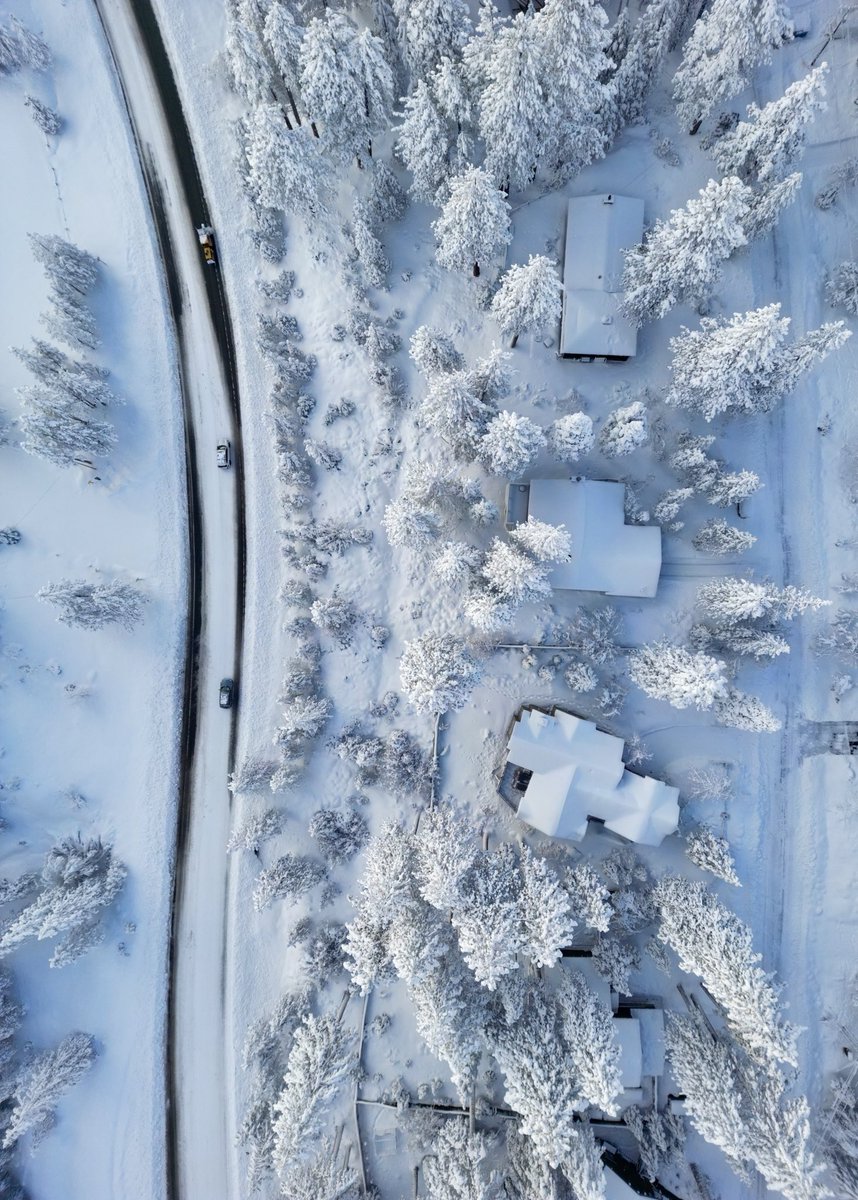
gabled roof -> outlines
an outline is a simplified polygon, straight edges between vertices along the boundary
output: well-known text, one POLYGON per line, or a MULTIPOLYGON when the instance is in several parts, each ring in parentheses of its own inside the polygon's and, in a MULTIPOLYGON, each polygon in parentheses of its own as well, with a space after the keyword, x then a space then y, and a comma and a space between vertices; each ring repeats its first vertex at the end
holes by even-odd
POLYGON ((585 835, 589 819, 601 820, 611 831, 639 844, 658 845, 678 827, 678 789, 653 778, 633 774, 622 764, 623 740, 598 729, 596 724, 557 708, 551 712, 527 707, 517 717, 508 741, 507 762, 533 772, 516 810, 520 820, 548 835, 579 842, 585 835))
POLYGON ((620 311, 624 262, 623 252, 640 242, 643 236, 644 203, 640 199, 610 194, 571 198, 568 205, 564 273, 564 299, 559 352, 563 355, 630 357, 637 352, 637 328, 620 311))

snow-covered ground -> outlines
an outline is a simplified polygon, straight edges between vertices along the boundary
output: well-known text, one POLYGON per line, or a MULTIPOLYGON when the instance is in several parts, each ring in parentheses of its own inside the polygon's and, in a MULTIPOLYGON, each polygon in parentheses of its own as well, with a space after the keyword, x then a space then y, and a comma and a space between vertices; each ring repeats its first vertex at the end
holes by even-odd
MULTIPOLYGON (((60 233, 101 258, 102 272, 94 302, 104 343, 94 358, 111 370, 110 384, 126 404, 114 410, 119 445, 97 482, 85 471, 64 471, 24 454, 12 440, 2 451, 4 522, 20 527, 24 540, 4 555, 2 567, 2 779, 22 781, 18 790, 4 790, 4 876, 39 868, 45 851, 59 838, 79 832, 111 841, 130 872, 103 944, 64 970, 48 970, 49 943, 28 944, 10 960, 27 1013, 22 1034, 41 1051, 77 1028, 95 1034, 100 1052, 94 1071, 60 1104, 59 1124, 34 1157, 22 1157, 24 1183, 33 1196, 162 1196, 165 1164, 164 1045, 168 945, 186 606, 184 452, 176 355, 154 235, 128 126, 93 6, 86 0, 54 5, 23 0, 9 6, 28 25, 43 32, 54 53, 54 65, 46 75, 20 75, 0 81, 0 121, 4 130, 4 180, 0 204, 5 283, 0 298, 4 345, 24 346, 42 331, 38 318, 48 295, 42 273, 30 255, 27 232, 60 233), (114 626, 93 634, 56 624, 53 609, 35 600, 37 588, 64 577, 98 579, 100 575, 137 581, 148 597, 143 623, 129 634, 114 626), (25 90, 59 110, 66 127, 48 146, 24 106, 25 90), (85 797, 79 808, 68 799, 70 790, 85 797)), ((5 351, 0 369, 7 415, 18 412, 13 387, 28 382, 21 364, 5 351)))

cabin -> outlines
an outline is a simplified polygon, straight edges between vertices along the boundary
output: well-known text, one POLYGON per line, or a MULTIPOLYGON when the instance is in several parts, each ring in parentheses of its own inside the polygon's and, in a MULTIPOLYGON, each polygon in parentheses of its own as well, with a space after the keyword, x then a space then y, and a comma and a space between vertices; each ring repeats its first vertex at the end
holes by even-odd
POLYGON ((568 204, 563 284, 564 292, 559 350, 560 357, 580 361, 625 361, 635 356, 637 348, 637 326, 621 312, 624 252, 643 240, 644 200, 611 194, 571 198, 568 204))
POLYGON ((649 598, 656 596, 662 561, 661 527, 657 526, 626 525, 625 520, 625 485, 618 482, 578 478, 545 479, 507 484, 505 526, 511 530, 531 517, 549 524, 565 526, 572 539, 572 555, 569 561, 554 564, 548 574, 553 588, 597 592, 604 595, 649 598))
POLYGON ((591 822, 597 822, 626 841, 656 847, 679 827, 678 788, 628 769, 622 761, 624 740, 599 729, 595 723, 556 707, 545 710, 527 705, 520 710, 512 724, 500 779, 510 776, 510 790, 517 798, 516 815, 526 824, 548 836, 578 842, 583 839, 591 822))

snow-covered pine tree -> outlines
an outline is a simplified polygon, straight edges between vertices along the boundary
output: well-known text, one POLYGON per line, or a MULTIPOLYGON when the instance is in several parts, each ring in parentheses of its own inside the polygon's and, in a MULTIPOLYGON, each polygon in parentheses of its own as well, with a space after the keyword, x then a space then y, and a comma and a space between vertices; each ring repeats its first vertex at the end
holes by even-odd
POLYGON ((754 733, 765 732, 778 732, 782 727, 782 723, 768 707, 758 698, 731 687, 724 695, 717 698, 713 710, 717 721, 722 725, 754 733))
POLYGON ((790 585, 780 589, 770 582, 760 583, 740 577, 723 577, 711 581, 698 589, 697 602, 707 617, 717 624, 728 626, 745 621, 767 617, 771 619, 791 619, 809 609, 816 610, 831 603, 815 597, 806 590, 790 585))
POLYGON ((391 168, 383 161, 375 160, 373 170, 368 205, 371 222, 375 225, 384 225, 398 220, 403 216, 408 202, 406 193, 391 168))
POLYGON ((533 556, 511 543, 495 538, 492 542, 481 569, 482 576, 493 593, 507 603, 515 607, 547 597, 551 592, 547 566, 536 561, 533 556))
POLYGON ((281 1091, 274 1105, 274 1138, 273 1161, 276 1170, 281 1176, 296 1165, 311 1158, 323 1130, 325 1113, 354 1062, 353 1036, 334 1015, 327 1014, 317 1017, 309 1013, 296 1031, 289 1057, 281 1091))
POLYGON ((708 520, 692 538, 692 545, 699 551, 721 556, 742 553, 753 546, 757 540, 756 536, 727 524, 723 518, 708 520))
POLYGON ((827 302, 834 307, 844 307, 851 315, 858 315, 858 262, 852 261, 847 261, 838 266, 832 273, 825 286, 825 294, 827 302))
POLYGON ((435 375, 430 379, 427 393, 421 406, 422 413, 428 425, 449 444, 456 458, 472 461, 477 455, 481 440, 496 412, 495 406, 481 395, 480 381, 474 370, 463 369, 435 375))
POLYGON ((520 867, 522 883, 519 901, 521 928, 521 952, 537 967, 551 967, 561 956, 563 949, 570 945, 578 924, 568 892, 543 858, 535 856, 525 845, 521 850, 520 867))
POLYGON ((53 389, 34 389, 27 389, 24 410, 20 419, 22 450, 59 466, 66 467, 78 465, 94 468, 93 459, 107 456, 117 443, 116 432, 110 423, 85 417, 70 403, 53 389))
POLYGON ((519 968, 518 956, 523 947, 523 934, 520 909, 522 888, 522 880, 512 847, 507 843, 502 844, 491 854, 481 853, 459 882, 458 901, 451 915, 463 958, 478 983, 493 992, 502 978, 519 968))
POLYGON ((471 1133, 466 1120, 458 1118, 444 1119, 432 1138, 431 1151, 421 1162, 428 1200, 494 1200, 499 1195, 500 1175, 491 1165, 492 1140, 488 1134, 478 1131, 471 1133))
POLYGON ((30 938, 40 939, 61 936, 49 961, 53 968, 70 964, 104 938, 103 911, 111 905, 121 890, 126 876, 125 866, 114 857, 112 849, 98 838, 84 840, 79 836, 60 840, 47 854, 41 871, 39 894, 7 924, 0 938, 0 954, 5 956, 18 945, 30 938))
POLYGON ((751 206, 752 191, 734 175, 719 181, 712 180, 681 209, 674 210, 668 220, 657 222, 642 244, 626 252, 624 278, 624 307, 629 316, 639 324, 664 315, 678 302, 696 303, 704 299, 721 277, 721 264, 737 247, 746 243, 744 223, 751 206))
MULTIPOLYGON (((32 339, 32 350, 13 348, 13 353, 45 387, 58 393, 60 397, 67 396, 91 409, 115 403, 117 399, 106 381, 109 372, 104 368, 88 362, 74 359, 57 347, 39 339, 32 339)), ((22 391, 21 396, 29 399, 30 392, 22 391)))
POLYGON ((728 841, 719 835, 709 826, 702 825, 696 827, 686 835, 686 853, 691 862, 703 870, 710 872, 717 877, 734 886, 742 886, 735 870, 735 864, 728 841))
POLYGON ((528 418, 520 414, 502 410, 488 422, 477 448, 478 456, 491 473, 509 478, 517 478, 525 472, 541 449, 545 446, 545 435, 541 428, 528 418))
POLYGON ((792 25, 784 0, 714 0, 694 25, 685 46, 682 61, 675 75, 673 92, 681 122, 693 133, 712 110, 745 88, 755 67, 771 60, 772 49, 792 37, 792 25))
POLYGON ((3 1140, 3 1147, 9 1148, 26 1133, 30 1133, 34 1149, 55 1124, 57 1104, 62 1096, 81 1080, 94 1063, 97 1053, 93 1036, 80 1032, 67 1035, 55 1049, 38 1054, 19 1074, 12 1094, 13 1106, 3 1140))
POLYGON ((468 6, 465 0, 393 0, 393 7, 397 22, 397 30, 402 56, 411 74, 414 85, 427 79, 444 56, 456 60, 468 38, 471 28, 468 6))
POLYGON ((361 158, 371 151, 372 137, 386 125, 393 103, 393 75, 384 54, 383 42, 367 29, 358 32, 354 24, 344 13, 328 9, 323 17, 316 17, 308 25, 302 42, 301 79, 303 101, 312 120, 320 129, 322 140, 335 159, 361 158))
POLYGON ((550 112, 540 80, 540 47, 534 13, 530 9, 516 14, 512 21, 497 30, 485 59, 486 82, 478 96, 478 127, 486 148, 485 168, 505 193, 526 187, 534 178, 545 150, 550 127, 550 112))
POLYGON ((271 80, 268 59, 261 39, 262 33, 257 8, 253 0, 231 0, 226 6, 226 19, 225 53, 227 67, 232 87, 253 107, 268 102, 271 94, 271 80))
POLYGON ((780 99, 773 101, 761 108, 754 104, 747 106, 747 121, 740 121, 736 127, 714 142, 712 152, 721 171, 726 175, 737 175, 744 179, 761 184, 777 181, 785 177, 787 167, 802 156, 808 126, 817 113, 825 109, 825 79, 828 72, 827 63, 822 63, 804 78, 791 85, 780 99))
POLYGON ((816 330, 809 331, 787 347, 781 366, 779 384, 783 394, 789 393, 796 385, 802 374, 833 351, 843 345, 851 336, 851 332, 842 321, 824 324, 816 330))
POLYGON ((280 1172, 279 1177, 282 1194, 292 1200, 359 1200, 362 1195, 357 1173, 348 1167, 339 1166, 331 1144, 323 1144, 322 1151, 308 1161, 288 1164, 280 1172))
POLYGON ((277 105, 263 105, 254 108, 249 121, 247 145, 248 186, 257 203, 267 208, 282 209, 312 218, 318 215, 322 206, 322 198, 329 186, 332 177, 330 167, 320 150, 318 142, 306 126, 291 131, 286 124, 282 111, 277 105))
POLYGON ((410 356, 423 375, 428 378, 434 374, 451 372, 462 368, 464 361, 449 335, 434 327, 420 326, 410 338, 410 356))
POLYGON ((458 590, 469 585, 479 564, 480 554, 476 548, 462 542, 447 541, 433 556, 431 569, 434 577, 443 585, 458 590))
MULTIPOLYGON (((284 813, 275 809, 268 809, 263 811, 251 814, 234 827, 227 843, 227 852, 234 852, 238 850, 248 850, 257 854, 262 843, 279 834, 282 830, 284 822, 284 813)), ((268 783, 273 772, 269 771, 264 783, 268 783)))
POLYGON ((95 630, 116 622, 129 632, 142 618, 146 597, 135 587, 117 580, 95 584, 80 580, 63 580, 56 583, 46 585, 37 592, 37 599, 55 605, 59 610, 58 621, 73 627, 95 630))
POLYGON ((549 448, 560 461, 566 463, 575 462, 591 450, 595 441, 595 437, 592 418, 581 412, 564 415, 553 422, 548 431, 547 439, 549 448))
POLYGON ((726 693, 727 683, 724 663, 706 654, 693 652, 666 642, 657 642, 633 651, 629 658, 629 672, 634 683, 649 696, 666 701, 677 708, 711 709, 718 697, 726 693))
POLYGON ((36 96, 26 95, 25 104, 31 111, 34 120, 40 130, 48 137, 54 136, 60 132, 63 122, 57 112, 42 102, 36 96))
POLYGON ((602 1162, 602 1149, 596 1141, 588 1121, 582 1121, 576 1127, 574 1136, 560 1165, 560 1170, 564 1178, 570 1184, 575 1200, 606 1200, 606 1185, 602 1162))
POLYGON ((646 442, 649 436, 647 407, 642 401, 634 401, 629 405, 613 410, 608 416, 600 432, 598 441, 600 451, 608 457, 623 457, 631 453, 646 442))
POLYGON ((261 871, 256 879, 253 890, 253 904, 255 911, 262 912, 276 900, 287 900, 291 905, 325 878, 326 871, 322 864, 305 856, 290 854, 286 854, 277 859, 271 866, 261 871))
POLYGON ((411 95, 405 99, 402 122, 397 131, 396 152, 412 176, 410 191, 416 200, 433 204, 449 178, 448 147, 449 143, 447 123, 428 84, 420 79, 411 95))
POLYGON ((539 77, 547 108, 545 125, 547 142, 541 156, 557 179, 568 180, 604 153, 611 134, 609 98, 600 80, 610 69, 611 64, 605 53, 607 16, 599 0, 547 0, 534 19, 539 77))
POLYGON ((688 0, 652 0, 641 11, 630 33, 629 43, 611 78, 608 89, 613 117, 614 128, 618 130, 627 124, 638 124, 643 120, 647 95, 659 78, 668 51, 672 48, 689 8, 688 0))
POLYGON ((460 172, 470 160, 473 141, 471 131, 475 124, 474 103, 461 61, 446 56, 441 58, 431 78, 431 87, 440 110, 455 131, 455 139, 448 152, 448 159, 454 173, 460 172))
POLYGON ((390 265, 386 252, 375 232, 367 204, 360 198, 356 198, 353 206, 351 228, 355 250, 367 285, 376 288, 385 288, 390 265))
POLYGON ((539 333, 560 319, 562 284, 555 262, 543 255, 530 255, 527 265, 513 264, 502 276, 499 288, 492 301, 491 311, 505 337, 511 337, 511 347, 515 346, 519 336, 526 332, 539 333))
POLYGON ((611 1116, 616 1112, 616 1100, 622 1091, 620 1067, 620 1048, 615 1038, 613 1015, 591 989, 581 973, 573 971, 564 971, 558 981, 557 998, 563 1041, 566 1052, 568 1066, 573 1076, 577 1078, 584 1106, 595 1105, 611 1116))
POLYGON ((409 495, 404 494, 388 504, 385 510, 382 521, 388 540, 392 546, 406 548, 418 551, 426 549, 435 542, 442 532, 443 524, 437 513, 430 508, 418 503, 409 495))
POLYGON ((756 1060, 766 1066, 780 1061, 796 1065, 798 1028, 784 1021, 777 993, 770 976, 758 964, 760 956, 754 952, 750 929, 703 884, 677 876, 665 876, 656 883, 653 895, 659 910, 658 938, 672 948, 679 958, 681 969, 698 975, 713 998, 724 1010, 729 1025, 737 1039, 756 1060))
POLYGON ((462 708, 480 676, 480 664, 464 642, 450 635, 428 632, 406 642, 400 664, 400 674, 404 693, 418 711, 436 714, 462 708))
POLYGON ((440 216, 432 225, 438 243, 437 258, 441 266, 449 270, 472 270, 475 276, 480 274, 480 264, 490 263, 495 256, 511 239, 509 207, 504 195, 495 185, 489 174, 481 168, 472 166, 450 181, 450 192, 440 216))
POLYGON ((782 180, 756 189, 751 198, 749 211, 744 220, 744 227, 747 238, 751 241, 768 234, 775 226, 782 210, 796 198, 803 179, 801 172, 795 172, 782 180))
POLYGON ((543 563, 568 561, 572 553, 572 539, 564 524, 557 526, 529 516, 527 521, 515 527, 510 534, 512 540, 522 547, 538 561, 543 563))

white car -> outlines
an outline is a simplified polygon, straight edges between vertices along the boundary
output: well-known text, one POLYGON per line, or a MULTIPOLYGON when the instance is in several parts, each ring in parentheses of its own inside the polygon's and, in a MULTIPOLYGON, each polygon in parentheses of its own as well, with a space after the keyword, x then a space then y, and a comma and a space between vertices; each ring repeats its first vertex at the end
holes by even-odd
POLYGON ((216 452, 216 459, 218 468, 229 468, 231 464, 231 460, 230 443, 225 440, 217 445, 216 452))

